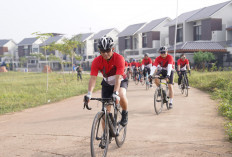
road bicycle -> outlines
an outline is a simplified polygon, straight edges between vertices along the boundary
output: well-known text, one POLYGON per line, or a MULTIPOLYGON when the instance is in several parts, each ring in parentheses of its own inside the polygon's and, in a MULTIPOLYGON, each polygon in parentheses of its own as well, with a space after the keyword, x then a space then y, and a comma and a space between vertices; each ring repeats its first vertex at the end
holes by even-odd
POLYGON ((143 69, 145 70, 145 80, 144 81, 146 85, 146 90, 149 90, 150 86, 150 83, 148 77, 148 73, 147 68, 143 69))
POLYGON ((187 73, 185 72, 180 74, 182 75, 181 85, 181 93, 185 95, 187 98, 188 94, 188 86, 187 73))
POLYGON ((163 82, 161 81, 165 78, 160 76, 159 77, 160 83, 159 87, 156 88, 154 96, 154 108, 155 112, 157 115, 161 113, 163 109, 163 106, 166 102, 166 106, 168 110, 169 108, 169 95, 168 97, 169 91, 168 84, 167 82, 163 82))
MULTIPOLYGON (((96 100, 102 102, 102 109, 101 111, 97 113, 93 121, 91 133, 90 143, 91 151, 91 156, 94 157, 100 156, 102 157, 106 157, 108 149, 109 143, 111 142, 112 138, 115 138, 116 143, 118 147, 121 147, 125 141, 126 138, 127 126, 123 127, 120 123, 122 115, 122 110, 120 104, 116 104, 115 100, 112 99, 114 98, 92 98, 89 100, 96 100), (113 106, 114 111, 115 112, 111 113, 106 110, 111 106, 113 106)), ((84 109, 85 107, 89 110, 92 110, 91 109, 88 105, 88 101, 85 101, 84 105, 84 109)))

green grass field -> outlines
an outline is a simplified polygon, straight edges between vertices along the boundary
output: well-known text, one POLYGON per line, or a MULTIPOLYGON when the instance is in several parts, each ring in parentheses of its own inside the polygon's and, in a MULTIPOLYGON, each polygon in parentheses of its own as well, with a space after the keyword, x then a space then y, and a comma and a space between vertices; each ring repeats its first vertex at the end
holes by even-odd
MULTIPOLYGON (((73 74, 65 74, 66 82, 65 84, 62 74, 54 73, 49 74, 49 88, 46 94, 46 74, 40 73, 30 73, 10 72, 7 73, 0 73, 0 114, 8 113, 11 112, 20 111, 24 109, 33 107, 61 100, 66 98, 83 94, 87 93, 88 83, 90 75, 83 75, 83 81, 77 81, 76 74, 72 75, 73 74)), ((99 77, 96 84, 95 91, 101 89, 100 81, 103 80, 99 77)))
MULTIPOLYGON (((207 92, 211 94, 213 99, 216 99, 220 101, 220 103, 218 107, 219 111, 219 112, 222 116, 227 117, 228 122, 226 125, 226 130, 229 136, 230 140, 232 140, 232 71, 211 72, 199 72, 193 71, 189 77, 189 82, 191 87, 194 87, 202 90, 207 92)), ((178 77, 175 77, 176 82, 178 77)))

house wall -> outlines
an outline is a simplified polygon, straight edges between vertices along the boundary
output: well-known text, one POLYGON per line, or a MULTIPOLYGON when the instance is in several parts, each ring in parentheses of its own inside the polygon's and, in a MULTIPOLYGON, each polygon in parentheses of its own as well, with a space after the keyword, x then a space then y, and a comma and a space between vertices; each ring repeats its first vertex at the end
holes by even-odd
POLYGON ((170 18, 166 18, 165 20, 156 27, 151 31, 159 31, 160 33, 160 40, 159 38, 160 42, 160 47, 163 46, 165 46, 165 40, 169 35, 169 28, 164 26, 172 20, 170 18))
POLYGON ((222 19, 204 19, 206 20, 202 20, 202 40, 211 40, 212 38, 212 31, 221 31, 222 29, 222 19))
POLYGON ((85 45, 85 54, 90 55, 94 55, 94 40, 86 40, 85 43, 84 47, 85 45))
POLYGON ((211 16, 213 18, 218 18, 222 19, 222 24, 226 24, 228 26, 226 27, 231 26, 232 26, 232 3, 230 3, 230 4, 221 9, 211 16))
POLYGON ((122 53, 125 49, 125 37, 120 37, 118 38, 119 52, 122 53))
POLYGON ((175 26, 170 26, 169 29, 169 43, 170 45, 174 45, 175 41, 175 26))
POLYGON ((116 36, 120 33, 115 29, 113 30, 109 33, 106 35, 109 36, 113 39, 114 43, 115 52, 119 53, 118 44, 118 37, 116 36))
POLYGON ((194 40, 193 34, 194 34, 193 26, 193 22, 188 22, 190 23, 185 23, 184 26, 184 30, 183 28, 184 33, 183 36, 183 42, 192 41, 194 40))
POLYGON ((0 47, 0 55, 4 55, 4 52, 8 52, 8 47, 0 47))
POLYGON ((40 51, 40 46, 39 46, 42 42, 42 40, 40 39, 38 39, 33 43, 32 48, 32 52, 34 48, 38 48, 38 54, 40 51))
POLYGON ((24 50, 24 46, 18 46, 18 56, 21 57, 25 56, 24 50))

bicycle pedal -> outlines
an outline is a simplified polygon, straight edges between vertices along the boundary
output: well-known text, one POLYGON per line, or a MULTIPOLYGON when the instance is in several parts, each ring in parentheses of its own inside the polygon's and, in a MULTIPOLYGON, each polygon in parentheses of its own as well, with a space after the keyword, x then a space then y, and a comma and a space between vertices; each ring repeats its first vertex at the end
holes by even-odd
POLYGON ((161 100, 156 100, 156 102, 161 102, 161 100))

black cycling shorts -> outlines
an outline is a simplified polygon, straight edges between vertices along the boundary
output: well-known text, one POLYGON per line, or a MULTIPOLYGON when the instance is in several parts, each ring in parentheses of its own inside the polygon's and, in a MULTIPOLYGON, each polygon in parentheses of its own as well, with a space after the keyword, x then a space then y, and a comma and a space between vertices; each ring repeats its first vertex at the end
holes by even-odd
MULTIPOLYGON (((154 75, 160 75, 158 76, 166 77, 167 75, 167 70, 158 70, 156 74, 154 75)), ((174 77, 174 73, 172 70, 171 72, 170 79, 168 83, 169 84, 173 84, 174 80, 174 78, 173 75, 174 77)))
MULTIPOLYGON (((114 87, 115 86, 110 85, 103 79, 101 84, 102 86, 102 90, 101 95, 102 93, 102 98, 111 98, 113 93, 114 87)), ((121 81, 120 87, 127 89, 128 87, 128 81, 129 80, 125 79, 121 81)))

